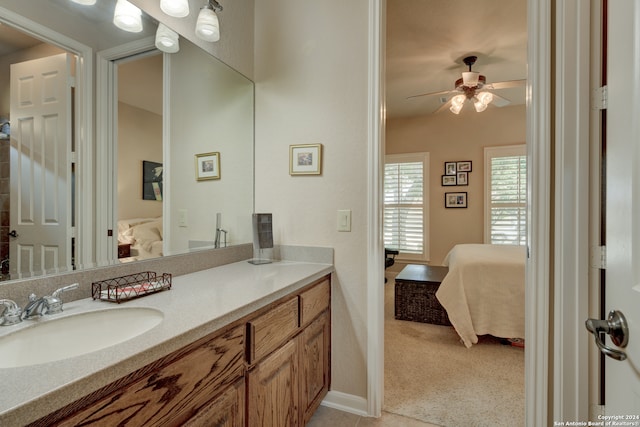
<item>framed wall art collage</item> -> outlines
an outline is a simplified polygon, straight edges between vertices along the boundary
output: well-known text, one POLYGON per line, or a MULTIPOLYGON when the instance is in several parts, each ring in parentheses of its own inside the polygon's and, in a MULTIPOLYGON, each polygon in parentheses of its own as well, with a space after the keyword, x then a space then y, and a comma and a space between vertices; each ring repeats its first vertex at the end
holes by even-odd
MULTIPOLYGON (((469 186, 469 175, 472 170, 472 161, 453 161, 444 163, 444 173, 442 177, 441 185, 446 187, 449 186, 469 186)), ((445 208, 467 208, 467 192, 445 192, 445 208)))

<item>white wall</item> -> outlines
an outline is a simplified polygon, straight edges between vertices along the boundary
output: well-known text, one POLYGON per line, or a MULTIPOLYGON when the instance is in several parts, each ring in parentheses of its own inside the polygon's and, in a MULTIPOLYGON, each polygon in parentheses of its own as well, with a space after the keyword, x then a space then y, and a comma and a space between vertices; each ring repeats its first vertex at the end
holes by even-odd
POLYGON ((367 395, 366 359, 367 355, 367 295, 368 277, 366 267, 367 195, 368 75, 368 1, 262 0, 255 3, 256 153, 256 212, 273 212, 274 240, 275 244, 328 246, 334 248, 336 272, 332 290, 332 390, 362 397, 367 395), (321 143, 324 147, 322 176, 289 176, 289 144, 321 143), (350 209, 352 213, 352 232, 337 232, 337 209, 350 209))

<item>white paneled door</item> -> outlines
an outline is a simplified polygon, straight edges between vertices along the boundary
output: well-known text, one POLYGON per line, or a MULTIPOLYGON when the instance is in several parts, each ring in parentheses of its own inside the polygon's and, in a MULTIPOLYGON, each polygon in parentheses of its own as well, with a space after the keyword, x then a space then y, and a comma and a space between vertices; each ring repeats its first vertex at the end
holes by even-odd
POLYGON ((625 316, 629 327, 627 345, 607 335, 603 344, 615 351, 612 357, 607 357, 605 367, 605 413, 618 425, 640 426, 640 77, 640 3, 636 0, 609 0, 608 22, 607 67, 608 104, 606 113, 607 121, 606 174, 606 240, 607 256, 606 279, 606 311, 617 310, 625 316))
POLYGON ((71 221, 72 185, 72 103, 71 74, 73 55, 60 54, 52 56, 11 65, 11 101, 10 198, 10 262, 11 278, 27 277, 44 272, 64 271, 70 269, 72 262, 72 225, 71 221))

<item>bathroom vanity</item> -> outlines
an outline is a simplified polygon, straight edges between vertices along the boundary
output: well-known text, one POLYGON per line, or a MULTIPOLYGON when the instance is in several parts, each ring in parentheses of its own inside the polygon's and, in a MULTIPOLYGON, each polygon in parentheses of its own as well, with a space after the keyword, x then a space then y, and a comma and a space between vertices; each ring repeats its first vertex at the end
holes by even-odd
MULTIPOLYGON (((244 261, 176 277, 172 289, 125 302, 122 306, 151 308, 162 311, 164 318, 160 324, 135 338, 99 351, 55 362, 0 370, 9 390, 0 397, 0 424, 5 425, 177 425, 201 426, 206 425, 242 426, 247 425, 305 425, 328 391, 330 383, 330 313, 332 265, 283 261, 256 266, 244 261)), ((63 315, 70 316, 97 309, 117 309, 118 304, 87 299, 66 303, 63 315)))

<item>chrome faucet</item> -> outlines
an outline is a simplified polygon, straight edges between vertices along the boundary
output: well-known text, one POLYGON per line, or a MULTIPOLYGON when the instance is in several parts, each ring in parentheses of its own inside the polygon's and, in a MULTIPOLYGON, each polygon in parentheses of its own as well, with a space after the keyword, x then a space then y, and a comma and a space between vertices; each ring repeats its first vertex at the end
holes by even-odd
POLYGON ((5 307, 0 313, 0 325, 7 326, 16 324, 22 322, 21 315, 22 311, 19 307, 14 301, 7 299, 0 299, 0 307, 5 307))
POLYGON ((60 288, 53 292, 51 296, 45 296, 38 298, 33 292, 29 297, 29 301, 22 311, 22 319, 30 319, 46 314, 55 314, 63 311, 63 302, 60 296, 63 292, 78 288, 78 283, 77 283, 60 288))

